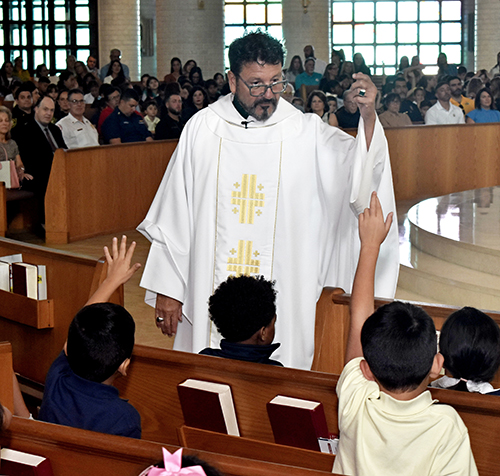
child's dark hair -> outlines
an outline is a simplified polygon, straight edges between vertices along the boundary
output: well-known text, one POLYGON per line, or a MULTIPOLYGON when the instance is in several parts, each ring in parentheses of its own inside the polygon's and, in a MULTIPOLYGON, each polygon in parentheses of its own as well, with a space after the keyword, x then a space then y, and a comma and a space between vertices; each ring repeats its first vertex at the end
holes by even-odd
POLYGON ((238 277, 230 277, 220 285, 209 299, 209 310, 210 318, 221 335, 230 342, 239 342, 249 339, 260 329, 269 325, 276 314, 276 292, 274 288, 275 282, 268 281, 262 276, 242 276, 238 277))
POLYGON ((437 338, 434 324, 430 316, 422 309, 408 303, 395 301, 380 307, 368 318, 362 329, 361 340, 364 357, 369 365, 373 374, 383 387, 390 391, 410 391, 416 389, 430 372, 437 349, 437 338))
POLYGON ((86 306, 79 311, 71 323, 69 328, 67 344, 67 356, 70 367, 76 375, 88 380, 101 383, 113 375, 124 361, 131 356, 134 345, 135 322, 130 314, 120 305, 109 303, 99 303, 86 306))
POLYGON ((451 373, 454 378, 483 382, 488 382, 492 380, 500 365, 500 330, 498 324, 483 312, 471 307, 465 307, 450 315, 443 325, 440 336, 440 351, 444 358, 444 367, 451 373))
POLYGON ((141 108, 143 113, 145 114, 148 107, 152 105, 156 107, 158 110, 158 103, 153 99, 149 99, 143 103, 141 108))

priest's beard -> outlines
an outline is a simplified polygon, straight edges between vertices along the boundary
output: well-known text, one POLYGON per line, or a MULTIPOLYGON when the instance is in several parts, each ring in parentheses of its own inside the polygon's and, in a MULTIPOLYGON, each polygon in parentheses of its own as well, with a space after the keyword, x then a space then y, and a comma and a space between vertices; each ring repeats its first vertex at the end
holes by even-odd
POLYGON ((255 118, 259 121, 263 121, 266 120, 272 116, 276 109, 278 100, 274 97, 268 99, 264 97, 256 98, 254 102, 250 105, 243 101, 241 97, 236 93, 235 95, 240 104, 247 113, 251 116, 255 118), (260 112, 257 112, 257 108, 260 112))

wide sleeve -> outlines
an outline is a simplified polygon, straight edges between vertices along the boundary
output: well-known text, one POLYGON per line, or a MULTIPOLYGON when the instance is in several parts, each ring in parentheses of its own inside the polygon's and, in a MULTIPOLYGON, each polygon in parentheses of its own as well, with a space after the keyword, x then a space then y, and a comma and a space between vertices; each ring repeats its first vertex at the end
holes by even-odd
MULTIPOLYGON (((360 244, 358 232, 358 215, 369 206, 371 193, 376 190, 385 216, 390 212, 394 213, 393 223, 386 239, 381 247, 376 269, 375 284, 375 296, 385 298, 394 298, 399 270, 399 249, 397 219, 391 168, 387 143, 382 126, 377 117, 370 146, 367 150, 363 119, 361 117, 356 139, 342 140, 343 147, 337 147, 337 153, 341 154, 344 166, 349 172, 346 185, 348 189, 340 205, 342 207, 340 220, 335 225, 335 240, 338 244, 333 253, 332 264, 328 273, 327 285, 340 286, 347 292, 351 291, 353 281, 359 255, 360 244)), ((330 175, 331 188, 342 186, 335 175, 330 175)))
POLYGON ((188 134, 183 134, 171 159, 159 188, 151 206, 144 220, 137 229, 152 243, 140 285, 150 291, 146 296, 146 302, 153 305, 156 298, 155 293, 159 293, 184 302, 189 274, 192 225, 191 227, 192 205, 190 198, 193 184, 188 134))

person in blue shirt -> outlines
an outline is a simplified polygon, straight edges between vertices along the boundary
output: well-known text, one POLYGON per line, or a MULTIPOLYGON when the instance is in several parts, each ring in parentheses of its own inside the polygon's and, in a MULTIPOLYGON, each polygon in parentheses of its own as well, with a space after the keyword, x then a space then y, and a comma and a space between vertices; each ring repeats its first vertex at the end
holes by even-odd
POLYGON ((108 264, 108 275, 84 307, 76 315, 70 325, 67 340, 63 349, 50 368, 46 378, 44 394, 38 418, 43 421, 83 429, 122 436, 137 438, 141 438, 141 418, 136 409, 129 403, 119 397, 118 390, 112 386, 115 379, 122 375, 126 375, 134 345, 135 324, 131 315, 121 306, 107 302, 116 289, 130 279, 140 265, 130 265, 135 247, 134 241, 127 251, 125 235, 119 245, 114 237, 111 254, 106 246, 104 251, 108 264))
POLYGON ((495 109, 495 103, 491 91, 487 88, 483 88, 477 93, 475 100, 475 109, 469 112, 466 116, 466 123, 481 123, 500 122, 500 111, 495 109))
POLYGON ((307 86, 319 85, 322 78, 322 74, 314 72, 315 66, 315 58, 310 57, 305 60, 304 65, 305 71, 302 73, 296 76, 295 83, 295 89, 298 91, 303 84, 307 86))
POLYGON ((270 359, 271 354, 279 347, 279 343, 272 344, 275 333, 276 311, 276 293, 273 282, 267 280, 262 276, 247 276, 243 275, 238 277, 230 277, 219 286, 209 300, 209 313, 211 321, 216 325, 218 331, 223 337, 220 343, 221 349, 205 348, 199 354, 210 355, 225 358, 266 364, 278 366, 283 366, 280 362, 270 359))
POLYGON ((116 144, 134 142, 149 141, 153 140, 152 136, 147 127, 142 116, 135 111, 139 102, 139 97, 136 91, 132 89, 127 89, 122 95, 118 106, 109 116, 104 122, 102 126, 102 134, 106 144, 116 144))

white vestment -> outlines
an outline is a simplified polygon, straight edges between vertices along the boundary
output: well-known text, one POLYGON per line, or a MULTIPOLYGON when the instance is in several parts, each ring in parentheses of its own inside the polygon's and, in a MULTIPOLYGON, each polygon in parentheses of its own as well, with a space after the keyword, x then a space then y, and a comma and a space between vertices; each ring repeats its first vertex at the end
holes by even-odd
MULTIPOLYGON (((381 125, 377 120, 369 152, 361 119, 357 139, 324 123, 316 114, 304 114, 282 99, 274 113, 267 121, 257 121, 250 117, 245 121, 232 104, 231 94, 194 115, 185 128, 148 214, 138 228, 152 243, 141 284, 147 290, 146 301, 154 305, 156 292, 183 302, 183 320, 178 329, 173 349, 197 352, 208 346, 217 347, 220 337, 208 317, 208 299, 218 285, 230 275, 259 274, 276 281, 277 301, 276 341, 282 344, 272 357, 290 367, 310 369, 314 352, 315 305, 324 286, 338 286, 350 292, 358 258, 359 246, 357 215, 369 205, 371 191, 377 189, 384 213, 396 212, 387 144, 381 125)), ((376 296, 394 297, 399 267, 397 224, 395 218, 390 233, 381 248, 376 277, 376 296)))

